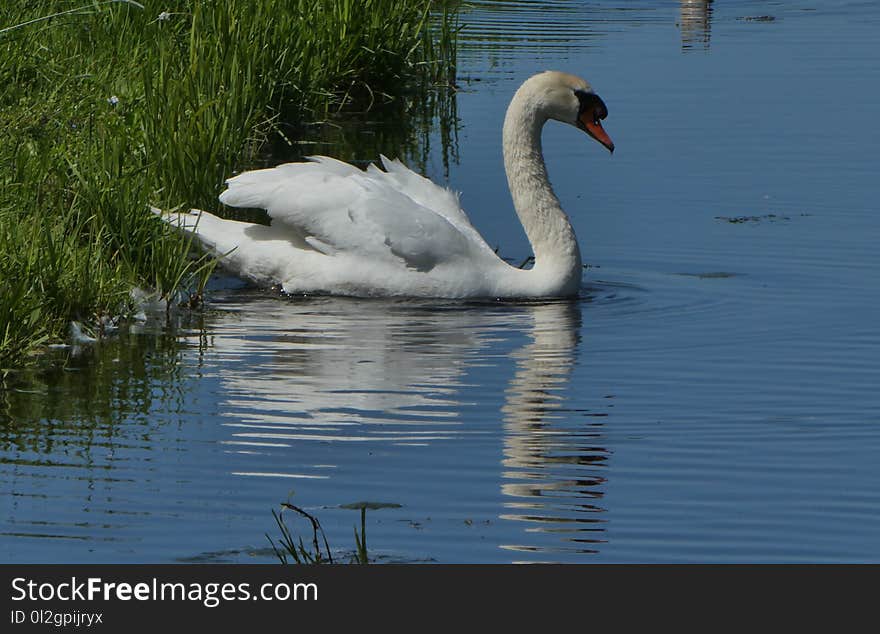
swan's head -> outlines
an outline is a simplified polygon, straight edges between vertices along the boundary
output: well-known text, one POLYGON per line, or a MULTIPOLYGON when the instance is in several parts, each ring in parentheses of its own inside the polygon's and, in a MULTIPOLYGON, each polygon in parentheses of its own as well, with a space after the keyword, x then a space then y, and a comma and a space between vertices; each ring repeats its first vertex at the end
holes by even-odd
POLYGON ((521 88, 537 98, 538 106, 545 116, 574 126, 582 130, 613 153, 614 145, 600 122, 607 117, 608 111, 606 105, 585 80, 573 75, 556 71, 547 71, 534 76, 525 82, 521 88))

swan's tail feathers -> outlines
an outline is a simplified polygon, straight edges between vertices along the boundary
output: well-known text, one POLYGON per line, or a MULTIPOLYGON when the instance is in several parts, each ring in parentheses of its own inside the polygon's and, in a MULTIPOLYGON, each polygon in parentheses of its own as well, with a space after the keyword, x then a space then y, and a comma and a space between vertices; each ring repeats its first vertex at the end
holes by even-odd
POLYGON ((193 208, 189 212, 175 213, 167 213, 156 207, 150 205, 150 211, 161 220, 173 227, 191 233, 198 233, 197 229, 202 212, 193 208))
POLYGON ((275 284, 288 278, 290 264, 302 253, 303 247, 313 252, 315 248, 305 243, 302 237, 289 230, 279 231, 273 227, 221 218, 208 212, 194 209, 187 213, 163 214, 159 216, 164 222, 189 234, 218 259, 221 266, 234 274, 261 285, 275 284))
POLYGON ((186 212, 174 213, 164 213, 152 206, 151 211, 170 226, 192 235, 207 249, 214 252, 218 257, 224 256, 235 244, 226 244, 229 240, 225 239, 230 232, 225 221, 207 212, 195 209, 186 212))

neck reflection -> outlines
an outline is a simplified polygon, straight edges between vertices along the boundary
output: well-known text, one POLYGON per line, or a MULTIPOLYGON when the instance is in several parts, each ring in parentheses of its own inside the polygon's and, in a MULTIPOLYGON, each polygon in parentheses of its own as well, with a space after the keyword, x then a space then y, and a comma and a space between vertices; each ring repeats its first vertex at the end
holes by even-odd
POLYGON ((503 474, 502 494, 508 498, 502 519, 528 523, 527 533, 555 533, 555 546, 539 548, 525 544, 501 546, 512 550, 570 551, 594 553, 602 542, 602 507, 598 504, 603 495, 601 488, 605 481, 603 470, 608 451, 600 445, 605 413, 572 407, 569 386, 580 345, 581 308, 578 304, 568 302, 534 306, 531 312, 530 342, 510 355, 516 363, 515 373, 505 393, 504 415, 503 474))

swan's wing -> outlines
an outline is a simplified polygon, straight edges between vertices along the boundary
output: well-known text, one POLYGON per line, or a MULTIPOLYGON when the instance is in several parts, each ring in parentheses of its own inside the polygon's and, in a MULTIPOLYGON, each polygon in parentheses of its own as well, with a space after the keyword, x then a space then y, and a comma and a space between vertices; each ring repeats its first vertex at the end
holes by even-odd
POLYGON ((397 159, 392 160, 380 154, 382 163, 386 171, 384 173, 372 164, 366 169, 370 174, 393 183, 398 190, 404 193, 417 202, 431 209, 445 218, 468 238, 475 247, 484 252, 495 253, 471 223, 465 211, 461 206, 458 193, 443 187, 409 169, 397 159))
POLYGON ((383 155, 379 155, 385 171, 381 171, 375 165, 370 164, 367 169, 367 173, 377 179, 383 180, 391 184, 399 191, 405 194, 418 203, 433 210, 457 226, 464 225, 473 228, 465 212, 460 205, 459 195, 451 190, 440 186, 406 167, 403 163, 396 159, 389 159, 383 155))
POLYGON ((451 206, 453 199, 457 210, 457 197, 452 193, 411 172, 398 163, 389 162, 393 171, 383 172, 375 168, 366 172, 343 162, 325 157, 312 157, 311 162, 286 164, 274 168, 243 173, 227 181, 228 189, 219 196, 222 203, 240 207, 259 207, 267 210, 272 220, 301 236, 315 250, 328 254, 344 252, 376 258, 402 258, 407 266, 421 270, 429 270, 441 262, 452 260, 488 248, 459 209, 458 218, 451 206))

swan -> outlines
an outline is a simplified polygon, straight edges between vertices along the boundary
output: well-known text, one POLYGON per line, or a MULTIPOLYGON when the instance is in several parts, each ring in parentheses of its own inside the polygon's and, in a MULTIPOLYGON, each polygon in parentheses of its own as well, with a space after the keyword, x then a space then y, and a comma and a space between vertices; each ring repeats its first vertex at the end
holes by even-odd
POLYGON ((244 172, 227 180, 219 201, 233 207, 266 209, 271 220, 271 226, 224 219, 202 210, 161 216, 165 221, 195 235, 205 247, 222 258, 221 263, 234 274, 261 285, 277 285, 290 294, 317 293, 358 296, 397 296, 447 298, 546 298, 574 296, 579 291, 583 266, 574 230, 550 185, 542 153, 541 131, 548 118, 574 125, 613 153, 614 145, 600 123, 607 115, 606 105, 585 80, 559 71, 547 71, 530 77, 518 88, 509 105, 503 124, 503 159, 513 203, 534 253, 534 266, 528 270, 514 267, 499 258, 470 222, 456 194, 411 171, 397 160, 380 157, 385 171, 371 164, 365 171, 330 157, 318 156, 272 168, 244 172))

